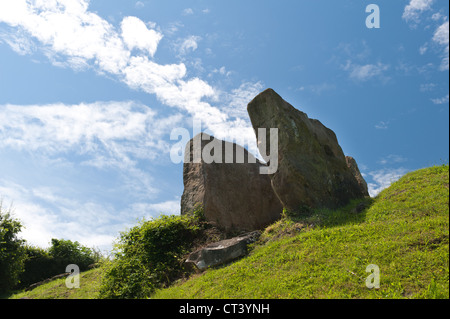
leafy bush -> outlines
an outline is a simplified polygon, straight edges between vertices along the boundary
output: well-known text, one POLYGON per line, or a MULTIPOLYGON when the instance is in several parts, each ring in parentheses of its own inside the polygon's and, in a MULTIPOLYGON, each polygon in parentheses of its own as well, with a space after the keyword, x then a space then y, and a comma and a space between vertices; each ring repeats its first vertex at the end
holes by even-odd
POLYGON ((20 284, 18 287, 24 287, 51 277, 65 272, 66 266, 70 264, 75 264, 79 267, 81 271, 87 270, 89 265, 97 262, 100 258, 99 254, 92 249, 82 246, 77 242, 73 242, 69 240, 57 239, 51 239, 52 246, 49 249, 44 249, 37 247, 29 246, 25 246, 26 256, 24 271, 20 277, 20 284))
POLYGON ((11 209, 3 211, 1 199, 0 202, 0 293, 4 293, 16 288, 22 288, 31 284, 65 272, 66 266, 70 264, 77 264, 81 271, 87 270, 89 265, 98 262, 100 258, 100 254, 94 250, 83 246, 76 242, 65 240, 52 239, 52 245, 48 250, 40 248, 26 245, 26 241, 21 239, 17 236, 22 227, 21 221, 16 220, 11 217, 11 209))
POLYGON ((104 276, 100 296, 104 298, 146 298, 157 288, 168 285, 175 279, 182 277, 187 271, 183 266, 183 258, 202 236, 205 225, 202 221, 202 211, 197 211, 193 216, 162 216, 157 219, 142 222, 128 231, 121 233, 119 241, 115 248, 115 257, 106 268, 106 272, 104 276))
POLYGON ((52 245, 49 249, 49 253, 54 259, 56 265, 60 265, 59 266, 63 273, 67 265, 72 264, 76 264, 82 271, 88 269, 88 266, 98 261, 98 257, 95 251, 87 247, 83 246, 77 241, 73 242, 69 240, 57 239, 52 239, 51 241, 52 245))
POLYGON ((59 273, 64 272, 59 270, 55 266, 54 260, 52 256, 48 253, 48 250, 37 247, 29 246, 25 246, 25 251, 27 257, 24 264, 24 270, 20 276, 20 283, 17 288, 22 288, 51 277, 59 273))
POLYGON ((24 268, 24 263, 26 256, 23 246, 24 240, 18 238, 17 235, 21 230, 22 226, 20 222, 12 218, 11 215, 10 210, 6 211, 2 211, 2 204, 0 200, 0 293, 6 292, 15 286, 19 281, 19 276, 24 268))

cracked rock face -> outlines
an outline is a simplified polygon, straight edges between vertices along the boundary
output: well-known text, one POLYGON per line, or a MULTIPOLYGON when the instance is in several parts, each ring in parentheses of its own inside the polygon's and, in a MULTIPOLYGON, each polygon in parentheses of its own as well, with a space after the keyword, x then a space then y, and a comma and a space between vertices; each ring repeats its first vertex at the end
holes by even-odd
POLYGON ((181 214, 188 214, 193 212, 196 206, 203 206, 204 213, 206 220, 225 230, 251 231, 261 229, 267 226, 280 218, 282 211, 282 207, 271 186, 271 181, 268 175, 260 174, 260 168, 265 166, 246 150, 239 145, 215 139, 205 133, 201 133, 192 139, 186 146, 183 174, 184 190, 181 200, 181 214), (214 155, 215 159, 211 164, 204 156, 196 157, 194 150, 194 145, 198 145, 202 152, 207 148, 209 154, 214 155), (243 163, 239 163, 236 154, 243 154, 243 163), (230 157, 230 149, 234 150, 230 157), (213 154, 217 152, 222 154, 213 154))
MULTIPOLYGON (((314 208, 327 208, 334 209, 347 204, 353 199, 363 198, 367 195, 361 174, 359 174, 360 183, 355 176, 356 172, 351 170, 334 132, 323 125, 320 121, 308 118, 306 114, 296 109, 281 98, 273 89, 268 89, 257 96, 249 103, 247 108, 255 133, 258 134, 258 128, 266 128, 266 133, 271 128, 278 128, 278 170, 270 176, 272 188, 285 208, 294 211, 301 211, 302 207, 306 206, 314 208)), ((260 149, 261 154, 267 153, 265 150, 260 149)), ((265 140, 270 140, 268 135, 265 140)))

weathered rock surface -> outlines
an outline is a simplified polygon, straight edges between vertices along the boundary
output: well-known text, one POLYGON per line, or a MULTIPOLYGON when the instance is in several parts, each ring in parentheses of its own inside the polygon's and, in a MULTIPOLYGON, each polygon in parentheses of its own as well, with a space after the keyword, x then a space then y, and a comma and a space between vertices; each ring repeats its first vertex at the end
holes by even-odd
POLYGON ((198 204, 203 207, 206 220, 226 230, 232 230, 251 231, 261 229, 279 219, 282 211, 282 207, 271 186, 270 177, 260 174, 259 168, 265 165, 259 161, 245 149, 236 144, 214 139, 205 133, 201 133, 192 139, 186 146, 185 159, 183 171, 184 192, 181 199, 181 214, 190 214, 198 204), (201 146, 202 153, 207 146, 206 152, 215 156, 216 160, 211 163, 205 162, 205 158, 197 156, 194 150, 194 145, 201 146), (241 163, 237 163, 238 159, 237 154, 244 154, 241 163), (234 150, 230 156, 229 149, 234 150))
POLYGON ((214 243, 200 249, 190 254, 185 263, 195 265, 198 269, 202 270, 229 262, 237 258, 245 256, 247 253, 247 246, 258 239, 261 233, 258 230, 247 234, 214 243))
POLYGON ((361 191, 365 196, 369 196, 367 183, 366 182, 361 174, 355 159, 353 157, 347 156, 346 157, 346 161, 347 165, 355 178, 356 178, 358 184, 361 191))
MULTIPOLYGON (((285 208, 296 211, 305 206, 316 208, 328 208, 333 209, 346 204, 352 199, 363 198, 366 194, 361 188, 352 172, 347 165, 346 159, 333 131, 324 126, 320 121, 308 118, 306 114, 296 109, 284 100, 272 89, 268 89, 257 96, 248 105, 248 111, 254 130, 258 135, 258 128, 266 128, 268 133, 270 128, 278 128, 278 171, 270 176, 272 187, 285 208)), ((260 150, 261 154, 266 154, 265 150, 260 150)), ((265 140, 270 141, 269 135, 265 140)))

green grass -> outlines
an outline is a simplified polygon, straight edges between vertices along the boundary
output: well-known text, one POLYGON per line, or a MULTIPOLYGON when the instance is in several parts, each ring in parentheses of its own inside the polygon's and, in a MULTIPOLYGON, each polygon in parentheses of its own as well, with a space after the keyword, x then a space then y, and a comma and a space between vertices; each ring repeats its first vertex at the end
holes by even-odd
POLYGON ((17 293, 11 296, 10 299, 30 298, 33 299, 96 299, 99 293, 102 275, 102 267, 83 272, 80 275, 80 288, 74 288, 70 289, 66 287, 66 278, 57 279, 42 285, 30 291, 17 293))
POLYGON ((449 190, 448 165, 420 170, 408 174, 380 194, 369 207, 359 214, 354 212, 357 202, 335 212, 319 211, 302 218, 286 218, 267 228, 260 243, 256 245, 249 256, 225 267, 210 270, 185 282, 157 291, 151 298, 365 298, 449 298, 449 210, 448 206, 449 190), (366 268, 370 263, 380 267, 380 289, 367 289, 365 282, 367 277, 366 268))
MULTIPOLYGON (((157 290, 151 297, 155 299, 174 298, 377 298, 449 298, 449 166, 445 165, 419 170, 408 174, 382 192, 374 199, 356 201, 337 211, 315 211, 304 217, 287 216, 267 228, 248 256, 228 265, 208 270, 201 274, 194 275, 167 288, 157 290), (378 265, 380 270, 380 289, 368 289, 365 283, 367 276, 366 267, 370 264, 378 265), (356 209, 362 202, 366 208, 358 213, 356 209)), ((80 289, 66 289, 64 280, 57 280, 25 293, 15 294, 12 298, 97 298, 101 281, 102 267, 82 274, 80 289)))

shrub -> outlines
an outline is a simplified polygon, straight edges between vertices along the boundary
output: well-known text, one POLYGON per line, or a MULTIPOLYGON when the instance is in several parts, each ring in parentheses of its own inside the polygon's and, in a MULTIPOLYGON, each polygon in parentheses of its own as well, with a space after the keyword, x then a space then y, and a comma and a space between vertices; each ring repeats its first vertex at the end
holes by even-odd
POLYGON ((69 240, 57 239, 51 239, 52 246, 50 248, 46 249, 30 246, 25 246, 26 258, 24 265, 24 271, 20 276, 20 284, 17 288, 22 288, 51 277, 65 272, 66 266, 70 264, 75 264, 79 267, 81 271, 87 270, 88 266, 99 261, 99 254, 92 249, 82 246, 77 242, 73 242, 69 240))
POLYGON ((174 280, 184 275, 187 271, 183 266, 183 258, 192 248, 194 244, 202 235, 202 231, 205 227, 202 218, 202 213, 198 211, 191 216, 162 216, 157 219, 142 222, 128 231, 121 233, 119 241, 115 248, 115 257, 106 268, 106 272, 104 277, 100 294, 101 298, 146 298, 156 289, 169 284, 174 280))
POLYGON ((76 264, 82 271, 88 269, 88 266, 98 261, 98 257, 93 249, 83 246, 77 241, 73 242, 69 240, 59 239, 52 239, 51 241, 52 245, 49 249, 49 254, 54 258, 55 264, 59 266, 61 270, 60 273, 64 272, 67 265, 72 264, 76 264))
POLYGON ((20 222, 12 218, 10 210, 6 211, 2 211, 2 204, 0 200, 0 293, 5 293, 14 287, 19 281, 19 277, 24 268, 24 262, 26 257, 25 250, 23 246, 24 240, 18 238, 17 235, 21 230, 22 226, 20 222))
POLYGON ((4 293, 16 288, 22 288, 26 286, 59 274, 64 273, 67 265, 72 264, 78 265, 81 271, 87 270, 89 265, 98 262, 100 258, 100 254, 94 250, 83 246, 76 242, 65 240, 52 239, 52 245, 48 250, 26 245, 26 241, 16 237, 21 230, 22 226, 21 222, 11 217, 11 210, 3 211, 1 199, 0 202, 0 293, 4 293))
POLYGON ((48 252, 48 250, 37 247, 31 246, 25 246, 25 251, 27 257, 24 264, 24 272, 20 276, 20 283, 17 288, 22 288, 51 277, 56 274, 63 272, 58 270, 55 266, 54 259, 48 252))

